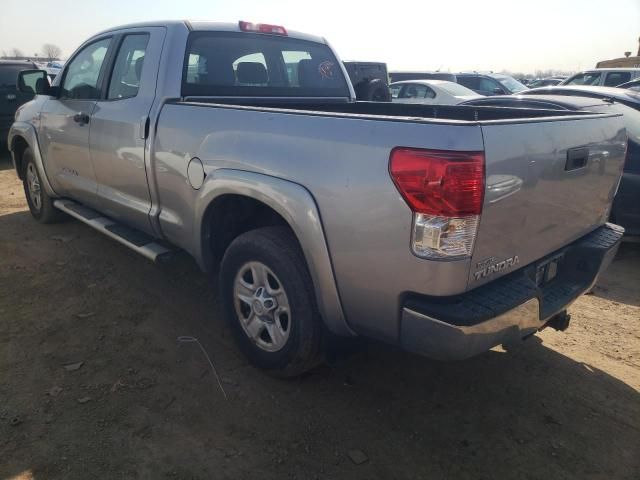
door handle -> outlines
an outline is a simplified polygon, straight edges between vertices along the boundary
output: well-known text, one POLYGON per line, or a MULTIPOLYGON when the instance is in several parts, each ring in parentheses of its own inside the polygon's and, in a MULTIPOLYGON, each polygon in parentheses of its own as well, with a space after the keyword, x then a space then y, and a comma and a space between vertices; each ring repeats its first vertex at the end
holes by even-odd
POLYGON ((90 120, 90 118, 88 114, 81 112, 78 113, 73 116, 74 123, 75 122, 82 125, 84 124, 88 124, 90 120))
POLYGON ((576 170, 582 168, 583 168, 587 165, 589 157, 589 149, 584 147, 582 148, 575 148, 567 150, 567 159, 565 165, 565 170, 568 171, 576 170))

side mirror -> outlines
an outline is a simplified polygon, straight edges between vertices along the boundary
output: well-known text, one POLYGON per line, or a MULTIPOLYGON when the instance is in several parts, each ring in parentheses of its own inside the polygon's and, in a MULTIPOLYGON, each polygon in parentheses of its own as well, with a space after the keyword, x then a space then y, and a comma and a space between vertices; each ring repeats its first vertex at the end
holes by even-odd
POLYGON ((20 92, 34 94, 49 94, 51 90, 47 72, 43 70, 24 70, 19 72, 17 82, 17 88, 20 92))
POLYGON ((497 87, 493 89, 493 93, 497 95, 504 95, 505 93, 502 88, 498 87, 497 87))

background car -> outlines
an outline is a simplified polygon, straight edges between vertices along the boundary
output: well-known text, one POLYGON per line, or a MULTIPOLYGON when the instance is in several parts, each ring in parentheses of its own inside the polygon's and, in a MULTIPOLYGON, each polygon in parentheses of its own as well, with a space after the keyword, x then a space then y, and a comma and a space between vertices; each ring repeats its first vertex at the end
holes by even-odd
POLYGON ((444 80, 412 80, 393 83, 389 86, 391 93, 393 102, 400 103, 434 104, 449 105, 455 105, 470 99, 483 97, 471 90, 457 83, 444 80))
POLYGON ((445 80, 453 82, 456 82, 456 75, 448 72, 420 71, 396 71, 388 73, 392 83, 409 80, 425 80, 429 79, 434 80, 445 80))
POLYGON ((627 235, 640 235, 640 95, 617 88, 597 87, 553 87, 532 90, 518 96, 507 96, 476 99, 464 102, 464 105, 482 106, 574 110, 623 113, 628 137, 628 149, 622 179, 612 207, 610 217, 611 221, 625 227, 627 235))
POLYGON ((487 96, 516 94, 529 89, 527 87, 510 76, 502 74, 486 73, 459 73, 455 75, 456 77, 456 82, 468 88, 481 95, 487 96))
POLYGON ((559 84, 562 86, 577 86, 581 85, 588 86, 596 86, 615 87, 640 77, 640 68, 597 68, 580 72, 568 78, 559 84))
POLYGON ((546 78, 536 79, 532 81, 527 84, 528 88, 535 88, 547 86, 554 86, 559 84, 565 79, 556 77, 546 78))
POLYGON ((44 69, 47 73, 50 78, 54 79, 61 70, 63 68, 64 64, 63 62, 55 61, 51 61, 46 64, 44 69))
POLYGON ((18 107, 32 99, 35 95, 18 91, 17 86, 18 73, 24 70, 37 69, 37 65, 33 62, 0 60, 0 144, 1 148, 5 147, 9 129, 14 119, 15 113, 18 107))

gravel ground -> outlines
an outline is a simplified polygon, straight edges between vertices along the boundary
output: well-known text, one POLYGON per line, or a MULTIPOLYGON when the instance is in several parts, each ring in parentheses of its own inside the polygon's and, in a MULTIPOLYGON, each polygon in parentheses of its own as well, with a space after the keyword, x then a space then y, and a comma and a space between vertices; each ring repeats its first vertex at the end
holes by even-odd
POLYGON ((547 329, 509 353, 499 348, 466 362, 437 363, 375 342, 362 342, 348 358, 292 381, 277 381, 248 366, 235 347, 222 319, 215 286, 186 255, 161 268, 74 220, 54 226, 39 225, 29 215, 21 187, 5 155, 0 160, 0 479, 166 478, 171 479, 627 479, 640 479, 640 244, 627 243, 592 294, 572 305, 572 327, 563 334, 547 329), (226 401, 198 344, 176 342, 181 334, 198 338, 221 374, 226 401))

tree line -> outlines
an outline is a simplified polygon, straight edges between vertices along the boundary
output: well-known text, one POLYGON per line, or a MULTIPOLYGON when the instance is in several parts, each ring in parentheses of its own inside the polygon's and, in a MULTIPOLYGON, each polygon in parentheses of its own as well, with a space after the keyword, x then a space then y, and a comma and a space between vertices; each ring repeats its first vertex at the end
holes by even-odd
POLYGON ((25 59, 28 58, 41 58, 50 61, 60 59, 63 50, 57 45, 49 43, 45 43, 42 47, 40 52, 36 52, 33 56, 24 54, 23 51, 18 48, 13 48, 8 51, 4 50, 0 51, 0 57, 5 58, 25 59))

